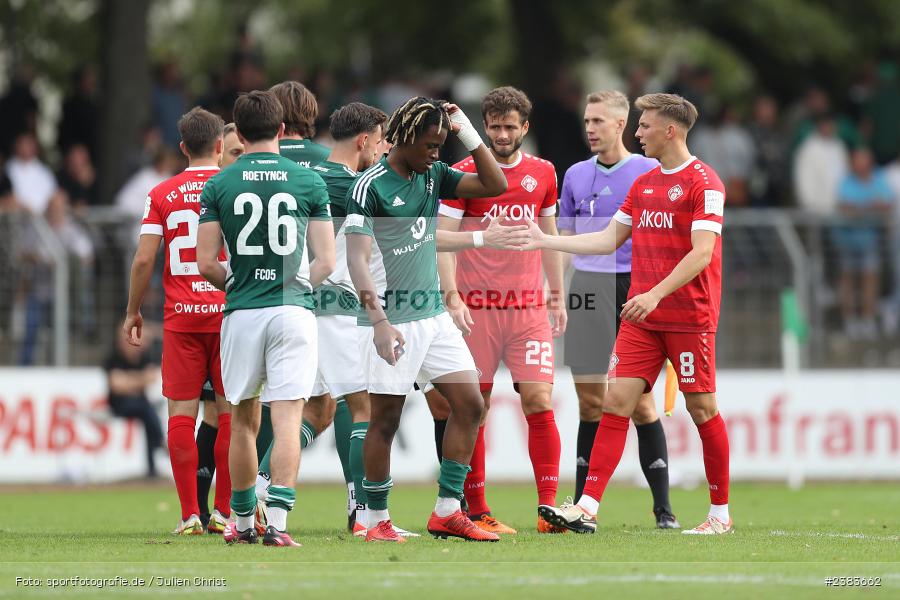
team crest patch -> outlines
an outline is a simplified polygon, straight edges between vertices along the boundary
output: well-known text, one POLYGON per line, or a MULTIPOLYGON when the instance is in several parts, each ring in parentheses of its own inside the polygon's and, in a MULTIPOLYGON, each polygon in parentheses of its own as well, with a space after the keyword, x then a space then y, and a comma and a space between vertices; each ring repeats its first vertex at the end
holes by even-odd
POLYGON ((527 175, 522 179, 521 184, 524 189, 529 192, 533 192, 536 188, 538 184, 537 180, 530 175, 527 175))
POLYGON ((683 190, 680 185, 677 184, 668 190, 668 198, 674 202, 684 194, 683 190))
POLYGON ((612 353, 610 359, 608 368, 608 372, 611 373, 613 372, 619 361, 619 360, 618 356, 614 353, 612 353))

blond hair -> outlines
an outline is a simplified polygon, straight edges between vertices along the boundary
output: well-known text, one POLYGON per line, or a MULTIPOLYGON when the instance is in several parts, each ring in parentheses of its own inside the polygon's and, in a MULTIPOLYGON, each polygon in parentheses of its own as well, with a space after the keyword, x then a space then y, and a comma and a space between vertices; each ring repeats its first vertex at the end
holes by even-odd
POLYGON ((638 98, 635 102, 635 106, 640 110, 656 110, 660 114, 684 126, 686 130, 690 130, 698 118, 698 110, 691 102, 681 96, 674 94, 658 93, 644 95, 638 98))
POLYGON ((619 113, 622 117, 627 119, 630 107, 627 96, 622 92, 615 90, 604 90, 592 93, 587 96, 587 104, 601 103, 607 106, 615 112, 619 113))
POLYGON ((228 135, 230 133, 236 133, 237 129, 235 123, 232 122, 227 124, 224 127, 224 135, 228 135))

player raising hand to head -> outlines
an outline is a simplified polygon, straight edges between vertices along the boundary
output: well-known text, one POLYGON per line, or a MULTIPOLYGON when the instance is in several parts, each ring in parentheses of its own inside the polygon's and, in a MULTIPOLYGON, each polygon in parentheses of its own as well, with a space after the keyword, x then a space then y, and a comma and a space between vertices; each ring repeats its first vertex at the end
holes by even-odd
POLYGON ((363 485, 369 501, 368 541, 406 541, 394 531, 387 508, 387 496, 393 484, 390 475, 390 448, 400 420, 403 404, 420 371, 437 386, 450 404, 451 414, 447 425, 439 481, 439 495, 427 528, 435 537, 455 536, 480 541, 497 541, 497 535, 479 530, 460 509, 464 483, 484 405, 478 387, 475 365, 460 332, 444 309, 438 283, 436 251, 480 246, 484 239, 470 232, 436 232, 436 220, 439 197, 495 196, 506 189, 506 179, 467 118, 457 106, 416 96, 396 110, 387 124, 387 140, 394 145, 389 154, 361 175, 348 198, 346 223, 347 257, 350 275, 366 314, 359 322, 367 327, 367 340, 363 343, 371 401, 371 418, 364 448, 365 474, 363 485), (438 151, 452 130, 472 154, 478 172, 465 174, 438 160, 438 151), (382 259, 370 265, 374 240, 382 259))

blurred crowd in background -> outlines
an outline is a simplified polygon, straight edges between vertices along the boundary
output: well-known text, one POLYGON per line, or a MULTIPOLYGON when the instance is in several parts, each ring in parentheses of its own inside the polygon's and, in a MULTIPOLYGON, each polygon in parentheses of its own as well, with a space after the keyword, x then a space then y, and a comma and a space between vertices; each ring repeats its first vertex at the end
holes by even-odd
MULTIPOLYGON (((69 256, 71 327, 81 348, 109 341, 109 326, 121 318, 127 286, 127 272, 148 190, 186 166, 178 147, 177 119, 194 105, 203 106, 230 121, 232 104, 239 93, 277 84, 267 69, 265 56, 251 36, 243 30, 222 69, 209 75, 206 91, 191 94, 175 59, 153 65, 150 119, 141 125, 139 139, 123 139, 119 151, 127 155, 130 174, 115 194, 104 198, 98 188, 98 138, 101 107, 97 64, 74 68, 51 136, 38 137, 41 99, 33 83, 39 74, 27 65, 18 65, 0 90, 0 364, 47 364, 51 359, 47 335, 52 319, 54 257, 48 252, 48 233, 69 256), (25 216, 43 217, 41 225, 25 216)), ((829 270, 815 293, 835 314, 828 322, 844 339, 857 343, 896 339, 900 299, 900 70, 897 61, 882 60, 860 65, 853 85, 839 96, 812 82, 791 101, 779 101, 762 88, 738 105, 720 98, 712 69, 683 63, 666 82, 639 65, 626 68, 618 77, 630 98, 660 89, 682 95, 696 104, 702 116, 688 138, 691 151, 716 169, 726 186, 729 215, 749 209, 786 212, 799 223, 814 223, 821 231, 829 270)), ((336 107, 356 99, 390 111, 413 95, 425 95, 461 102, 478 122, 477 98, 457 97, 472 78, 449 74, 429 79, 399 76, 377 82, 340 78, 327 70, 311 74, 299 68, 289 71, 286 78, 299 79, 315 93, 320 104, 316 139, 328 145, 328 116, 336 107)), ((570 73, 562 72, 535 106, 528 149, 555 163, 561 181, 566 168, 590 154, 583 135, 582 114, 586 93, 595 92, 570 73)), ((633 137, 638 115, 633 113, 624 142, 634 152, 641 152, 633 137)), ((157 288, 144 316, 161 316, 161 296, 157 288)), ((462 158, 461 149, 448 145, 445 160, 462 158)), ((484 90, 509 81, 485 81, 484 90)))

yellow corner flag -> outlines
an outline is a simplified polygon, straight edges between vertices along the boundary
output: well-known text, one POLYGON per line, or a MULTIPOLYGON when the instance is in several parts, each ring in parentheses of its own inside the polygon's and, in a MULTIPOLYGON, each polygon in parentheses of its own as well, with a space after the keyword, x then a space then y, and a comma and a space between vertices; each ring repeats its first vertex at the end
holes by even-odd
POLYGON ((675 404, 678 387, 677 374, 671 362, 667 360, 666 365, 665 392, 664 410, 666 416, 671 417, 675 404))

